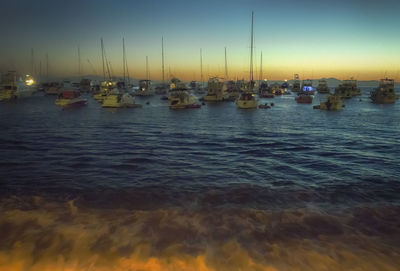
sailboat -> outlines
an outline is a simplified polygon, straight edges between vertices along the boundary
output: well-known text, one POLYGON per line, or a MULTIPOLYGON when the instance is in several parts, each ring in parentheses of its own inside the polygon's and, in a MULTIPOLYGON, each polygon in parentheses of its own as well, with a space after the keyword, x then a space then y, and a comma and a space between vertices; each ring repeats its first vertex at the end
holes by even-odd
POLYGON ((123 40, 123 60, 124 80, 123 82, 124 88, 113 88, 104 99, 103 102, 102 107, 111 108, 121 108, 128 107, 132 108, 141 107, 141 105, 135 103, 135 98, 130 94, 126 92, 125 91, 124 93, 126 84, 125 85, 126 79, 125 77, 126 73, 127 63, 125 51, 125 46, 124 37, 123 40))
POLYGON ((202 61, 202 50, 200 47, 200 74, 201 84, 196 86, 195 90, 193 91, 197 94, 205 94, 206 92, 204 88, 203 74, 202 61))
POLYGON ((165 74, 164 57, 164 40, 162 36, 162 83, 155 88, 155 94, 164 95, 165 95, 168 93, 169 89, 169 85, 166 83, 165 82, 165 74))
POLYGON ((253 32, 254 16, 254 12, 252 12, 251 31, 251 46, 250 67, 250 81, 247 88, 241 94, 239 98, 236 103, 237 103, 237 107, 241 109, 253 109, 257 108, 258 104, 257 100, 254 93, 253 92, 254 86, 255 84, 253 76, 253 32))
POLYGON ((105 64, 106 57, 105 54, 103 39, 101 37, 101 42, 102 60, 103 76, 103 80, 100 84, 100 89, 99 93, 94 93, 93 96, 94 99, 100 102, 103 102, 106 96, 115 88, 116 88, 116 82, 111 81, 111 77, 108 62, 107 60, 105 64), (108 80, 106 80, 106 72, 105 70, 107 66, 108 80))
POLYGON ((150 96, 154 94, 154 93, 152 85, 150 78, 148 63, 148 56, 146 56, 146 79, 144 80, 140 80, 139 83, 139 88, 135 93, 136 96, 150 96))
POLYGON ((225 48, 225 80, 227 80, 225 83, 224 90, 224 100, 231 101, 235 101, 239 98, 240 94, 239 90, 236 86, 235 82, 233 80, 229 80, 227 79, 229 78, 228 73, 227 56, 226 47, 225 48))

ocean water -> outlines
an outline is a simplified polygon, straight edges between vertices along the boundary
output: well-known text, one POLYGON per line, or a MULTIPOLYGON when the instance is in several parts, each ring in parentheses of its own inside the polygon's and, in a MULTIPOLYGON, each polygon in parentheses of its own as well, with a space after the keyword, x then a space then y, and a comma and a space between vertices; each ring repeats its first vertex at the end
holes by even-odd
MULTIPOLYGON (((296 104, 292 95, 261 100, 275 105, 270 109, 239 110, 234 103, 208 104, 199 109, 169 111, 166 101, 159 100, 159 96, 136 99, 144 108, 115 110, 103 108, 88 96, 88 106, 63 110, 54 104, 55 97, 38 95, 24 100, 0 104, 0 271, 117 270, 131 271, 156 270, 272 270, 276 271, 331 270, 400 270, 400 101, 393 105, 378 105, 370 103, 368 97, 370 89, 364 87, 362 96, 345 101, 345 108, 338 112, 326 112, 312 109, 311 105, 296 104)), ((324 97, 315 96, 314 104, 324 97)))

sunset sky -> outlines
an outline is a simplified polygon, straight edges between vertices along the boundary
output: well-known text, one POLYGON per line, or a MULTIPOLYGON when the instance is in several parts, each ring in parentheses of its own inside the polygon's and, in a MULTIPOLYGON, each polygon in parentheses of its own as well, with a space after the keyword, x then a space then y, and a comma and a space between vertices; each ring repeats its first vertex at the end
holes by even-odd
POLYGON ((166 75, 173 75, 185 80, 200 80, 200 62, 199 49, 203 49, 203 65, 204 77, 215 76, 224 76, 224 47, 227 47, 228 63, 228 74, 231 79, 249 77, 251 11, 254 11, 255 57, 255 72, 258 79, 261 50, 263 54, 263 77, 274 80, 292 79, 295 72, 302 78, 336 77, 343 80, 352 76, 360 80, 379 79, 385 75, 400 80, 400 58, 400 0, 373 1, 369 0, 295 0, 267 1, 263 0, 203 1, 159 0, 137 1, 72 0, 68 1, 44 0, 39 1, 23 0, 3 0, 0 27, 2 35, 0 47, 0 71, 15 70, 21 73, 31 73, 31 47, 34 51, 34 61, 37 74, 42 61, 42 73, 45 73, 45 54, 49 55, 50 76, 78 76, 78 63, 77 48, 80 47, 83 74, 102 74, 101 63, 100 38, 103 37, 107 56, 111 64, 113 75, 122 76, 122 38, 125 37, 130 75, 137 79, 145 77, 145 58, 149 57, 150 77, 154 80, 161 79, 161 37, 164 36, 166 75))

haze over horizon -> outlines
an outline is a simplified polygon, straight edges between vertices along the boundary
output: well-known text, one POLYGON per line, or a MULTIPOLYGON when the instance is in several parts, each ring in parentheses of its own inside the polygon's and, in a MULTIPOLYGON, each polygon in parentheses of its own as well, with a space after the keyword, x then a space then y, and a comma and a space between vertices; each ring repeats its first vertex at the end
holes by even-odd
POLYGON ((183 80, 200 80, 200 47, 203 52, 203 72, 205 81, 210 76, 225 76, 224 47, 227 47, 228 78, 249 78, 251 11, 254 11, 255 56, 254 61, 255 78, 259 77, 260 55, 263 51, 263 78, 275 80, 292 79, 295 72, 302 78, 332 77, 342 79, 353 77, 359 80, 378 80, 386 75, 400 81, 400 55, 399 51, 400 37, 395 34, 400 27, 400 20, 397 14, 400 7, 400 2, 393 0, 374 1, 350 0, 301 1, 285 0, 278 2, 257 0, 213 1, 208 0, 199 2, 174 0, 170 1, 93 1, 54 1, 46 0, 39 3, 25 0, 10 1, 6 0, 1 7, 7 11, 0 19, 3 38, 0 53, 0 71, 15 70, 21 73, 32 73, 31 62, 31 47, 34 51, 35 70, 38 75, 41 61, 42 74, 45 74, 46 53, 49 57, 49 74, 53 76, 78 76, 78 46, 80 47, 81 63, 81 74, 102 74, 100 38, 104 39, 105 50, 114 76, 122 76, 122 38, 125 38, 130 77, 145 78, 146 70, 146 56, 149 57, 150 79, 161 80, 161 37, 164 36, 166 77, 175 76, 183 80))

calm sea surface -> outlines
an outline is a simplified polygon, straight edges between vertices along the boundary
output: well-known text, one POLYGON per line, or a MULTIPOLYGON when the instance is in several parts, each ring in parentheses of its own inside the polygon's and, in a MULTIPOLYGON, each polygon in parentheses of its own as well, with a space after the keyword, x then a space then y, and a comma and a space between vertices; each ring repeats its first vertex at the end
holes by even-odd
MULTIPOLYGON (((275 104, 271 109, 238 110, 234 103, 206 104, 200 109, 169 111, 167 101, 161 101, 158 96, 136 99, 144 108, 112 110, 103 108, 88 95, 88 107, 62 109, 54 105, 55 97, 39 94, 27 99, 0 105, 0 271, 29 270, 282 270, 400 270, 400 99, 393 105, 371 104, 368 98, 370 88, 362 88, 363 96, 344 101, 346 106, 341 112, 329 112, 314 110, 311 105, 296 104, 292 95, 259 101, 275 104)), ((324 100, 316 95, 313 105, 324 100)))

